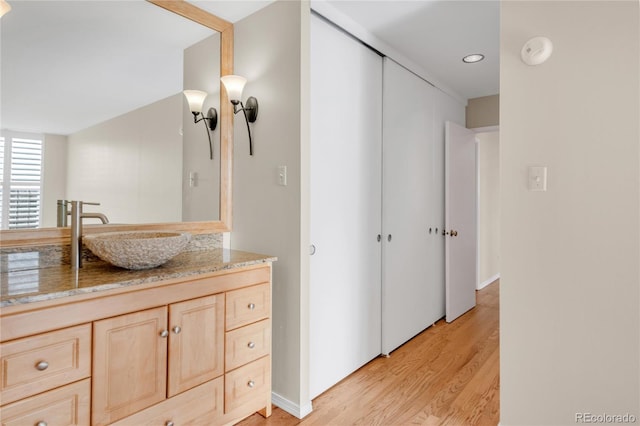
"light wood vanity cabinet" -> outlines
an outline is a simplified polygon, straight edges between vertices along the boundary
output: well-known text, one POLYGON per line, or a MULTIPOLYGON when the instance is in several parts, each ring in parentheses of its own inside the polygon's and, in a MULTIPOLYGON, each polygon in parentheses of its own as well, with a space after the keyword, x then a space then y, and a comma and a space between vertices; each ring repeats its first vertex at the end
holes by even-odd
MULTIPOLYGON (((177 280, 85 298, 77 302, 55 304, 31 311, 26 329, 43 332, 1 342, 0 417, 2 425, 37 425, 41 420, 48 425, 147 425, 194 424, 221 425, 232 424, 257 411, 266 416, 271 415, 271 267, 268 263, 191 278, 188 282, 177 280), (64 328, 73 312, 83 324, 64 328)), ((2 329, 10 336, 21 335, 15 330, 26 317, 18 309, 15 315, 2 313, 2 329)))
POLYGON ((161 401, 222 375, 224 371, 224 294, 218 294, 94 322, 92 425, 107 425, 161 401))

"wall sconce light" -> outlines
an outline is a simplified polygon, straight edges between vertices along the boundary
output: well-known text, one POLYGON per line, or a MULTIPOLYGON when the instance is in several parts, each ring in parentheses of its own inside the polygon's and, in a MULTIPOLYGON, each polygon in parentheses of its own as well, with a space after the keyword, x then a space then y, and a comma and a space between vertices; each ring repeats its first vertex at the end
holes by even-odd
POLYGON ((3 0, 0 0, 0 17, 4 16, 7 13, 11 10, 11 6, 10 5, 7 1, 3 0))
POLYGON ((225 87, 228 97, 234 108, 234 115, 243 110, 249 136, 249 141, 250 155, 253 155, 253 146, 250 128, 248 124, 256 121, 258 113, 258 100, 254 97, 250 97, 247 99, 246 106, 241 101, 243 89, 248 79, 235 75, 229 75, 221 77, 221 80, 225 87))
POLYGON ((208 94, 206 92, 198 90, 184 90, 183 92, 189 105, 190 110, 194 117, 194 124, 204 120, 209 141, 210 155, 210 159, 213 159, 213 150, 210 132, 215 130, 217 126, 218 116, 216 108, 209 108, 206 117, 202 113, 203 103, 208 94))

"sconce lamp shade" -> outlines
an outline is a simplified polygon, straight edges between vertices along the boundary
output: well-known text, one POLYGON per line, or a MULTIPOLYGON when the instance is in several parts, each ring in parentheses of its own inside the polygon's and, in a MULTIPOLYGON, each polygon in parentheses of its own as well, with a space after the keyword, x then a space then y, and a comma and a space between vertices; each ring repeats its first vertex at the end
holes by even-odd
POLYGON ((183 92, 186 98, 189 105, 190 111, 193 113, 201 113, 202 111, 204 101, 208 94, 206 92, 198 90, 184 90, 183 92))
POLYGON ((0 18, 11 10, 11 6, 10 5, 7 1, 3 0, 0 0, 0 18))
POLYGON ((233 75, 227 75, 220 78, 224 85, 227 92, 228 97, 231 102, 240 102, 241 100, 243 90, 246 83, 247 79, 241 76, 233 75))

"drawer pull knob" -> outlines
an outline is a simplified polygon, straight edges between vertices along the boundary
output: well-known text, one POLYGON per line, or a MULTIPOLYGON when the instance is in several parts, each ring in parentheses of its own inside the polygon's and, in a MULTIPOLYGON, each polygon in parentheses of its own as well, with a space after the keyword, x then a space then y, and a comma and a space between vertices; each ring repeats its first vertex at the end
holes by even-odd
POLYGON ((36 423, 35 426, 47 426, 47 423, 44 421, 40 421, 36 423))
POLYGON ((255 382, 252 380, 250 380, 247 384, 248 387, 251 388, 255 387, 255 382))
POLYGON ((174 426, 174 422, 172 421, 167 421, 165 424, 165 426, 174 426))
POLYGON ((172 330, 175 334, 179 334, 181 331, 181 327, 179 326, 174 326, 172 330))
POLYGON ((254 310, 256 306, 254 303, 249 303, 248 305, 248 309, 250 310, 254 310))
MULTIPOLYGON (((48 362, 44 361, 41 361, 36 364, 36 369, 40 371, 42 371, 46 370, 49 366, 48 362)), ((46 423, 45 424, 46 426, 46 423)))
POLYGON ((169 333, 169 331, 168 330, 164 330, 160 333, 160 337, 164 338, 168 337, 169 333))
POLYGON ((255 348, 255 343, 252 341, 250 341, 247 346, 249 346, 247 347, 251 349, 255 348))

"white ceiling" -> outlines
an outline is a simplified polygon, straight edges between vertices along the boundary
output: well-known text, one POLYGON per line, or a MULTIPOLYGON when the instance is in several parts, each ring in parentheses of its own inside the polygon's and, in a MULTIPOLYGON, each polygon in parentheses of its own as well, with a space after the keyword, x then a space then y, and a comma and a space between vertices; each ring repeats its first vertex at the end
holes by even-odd
MULTIPOLYGON (((376 37, 427 72, 432 79, 443 84, 465 99, 496 94, 499 92, 499 1, 463 0, 416 0, 410 1, 390 0, 357 1, 349 0, 328 0, 329 5, 359 24, 376 37), (463 56, 480 52, 486 58, 479 63, 467 64, 462 62, 463 56)), ((393 52, 381 52, 393 58, 393 52)))
MULTIPOLYGON (((59 134, 68 134, 163 98, 179 93, 182 89, 182 53, 185 48, 210 35, 212 31, 142 0, 106 1, 9 0, 13 9, 0 20, 0 94, 0 128, 59 134)), ((327 4, 359 24, 392 49, 427 70, 430 77, 448 87, 465 99, 498 93, 499 1, 416 0, 412 1, 390 0, 326 0, 327 4), (487 59, 477 64, 462 64, 461 57, 470 53, 484 53, 487 59)), ((233 23, 270 4, 272 0, 243 1, 239 0, 193 0, 194 4, 233 23)), ((392 57, 394 52, 382 52, 392 57)))

